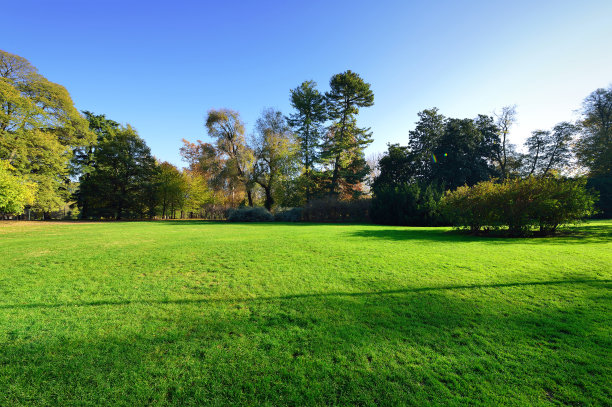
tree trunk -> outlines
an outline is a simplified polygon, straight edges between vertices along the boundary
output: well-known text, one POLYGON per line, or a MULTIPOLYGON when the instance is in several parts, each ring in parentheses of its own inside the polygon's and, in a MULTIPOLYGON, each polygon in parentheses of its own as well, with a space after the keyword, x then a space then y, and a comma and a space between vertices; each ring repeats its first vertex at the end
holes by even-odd
POLYGON ((271 193, 271 189, 270 187, 266 187, 264 188, 265 194, 265 206, 268 211, 270 211, 274 203, 274 201, 273 197, 271 193))
POLYGON ((251 189, 247 189, 247 193, 248 203, 250 207, 254 207, 253 206, 252 192, 251 189))
POLYGON ((339 169, 339 161, 340 157, 338 154, 335 159, 334 168, 331 185, 330 186, 330 195, 332 195, 335 193, 337 181, 338 181, 339 169))

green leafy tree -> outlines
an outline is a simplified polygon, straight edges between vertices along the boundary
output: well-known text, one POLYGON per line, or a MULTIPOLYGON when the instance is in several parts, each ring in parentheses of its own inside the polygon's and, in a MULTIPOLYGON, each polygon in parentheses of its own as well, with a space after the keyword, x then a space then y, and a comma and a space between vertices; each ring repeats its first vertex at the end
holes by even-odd
POLYGON ((174 218, 176 209, 182 209, 184 205, 188 185, 182 173, 173 165, 167 162, 162 162, 159 167, 155 181, 156 182, 157 200, 161 210, 161 215, 164 220, 169 217, 174 218))
POLYGON ((95 140, 95 136, 88 128, 88 123, 75 108, 72 99, 64 87, 46 80, 25 58, 0 50, 0 158, 8 161, 18 174, 28 181, 37 183, 36 194, 33 205, 38 209, 47 212, 63 204, 68 197, 68 186, 70 171, 70 160, 75 149, 92 144, 95 140))
POLYGON ((453 189, 465 184, 472 185, 497 175, 491 162, 494 155, 496 131, 491 125, 492 120, 484 115, 475 120, 469 119, 446 119, 444 131, 433 151, 433 162, 432 171, 429 182, 443 185, 448 189, 453 189))
POLYGON ((92 170, 81 177, 76 199, 83 218, 100 217, 119 219, 130 218, 141 218, 147 215, 154 216, 156 188, 156 178, 158 169, 149 149, 133 128, 129 126, 118 129, 112 138, 105 139, 97 145, 93 157, 92 170))
POLYGON ((417 181, 426 183, 430 182, 434 166, 435 166, 434 153, 444 132, 446 119, 435 107, 418 113, 419 119, 416 124, 415 129, 409 132, 409 137, 408 150, 412 163, 412 169, 410 177, 417 181))
POLYGON ((182 210, 190 213, 190 217, 192 217, 193 213, 199 213, 201 208, 205 205, 215 203, 214 193, 208 186, 206 177, 201 173, 188 170, 184 170, 182 174, 186 187, 182 210))
POLYGON ((294 131, 298 139, 300 148, 299 153, 302 161, 304 172, 306 202, 310 201, 314 184, 313 174, 314 168, 320 161, 321 138, 324 132, 323 125, 327 119, 326 103, 325 96, 316 89, 316 83, 313 81, 305 81, 298 87, 290 91, 291 93, 290 100, 295 112, 289 116, 288 122, 294 131))
POLYGON ((407 146, 401 146, 397 144, 392 144, 388 146, 388 150, 384 156, 378 161, 379 175, 374 179, 372 188, 375 194, 377 189, 386 188, 393 188, 414 182, 414 168, 415 164, 414 160, 415 156, 411 152, 407 146))
POLYGON ((226 159, 222 156, 225 155, 217 149, 214 145, 200 141, 193 143, 183 139, 184 146, 179 150, 183 160, 187 162, 189 166, 188 170, 193 176, 194 182, 196 180, 203 181, 207 191, 211 192, 214 203, 224 203, 230 201, 230 192, 227 187, 227 181, 224 177, 226 159))
POLYGON ((0 214, 9 214, 18 215, 23 213, 25 207, 33 204, 36 191, 36 184, 26 181, 17 174, 12 166, 5 160, 0 160, 0 214))
POLYGON ((265 195, 265 206, 269 211, 275 203, 275 195, 286 180, 298 173, 298 145, 284 117, 281 112, 273 109, 266 109, 256 123, 256 132, 253 138, 252 148, 255 155, 255 161, 253 169, 253 179, 264 191, 265 195))
POLYGON ((349 70, 333 76, 330 81, 330 91, 326 93, 326 97, 329 117, 332 121, 323 148, 323 157, 330 162, 332 169, 331 181, 329 185, 329 193, 333 195, 338 193, 339 186, 343 184, 345 190, 353 188, 364 180, 369 170, 366 163, 363 150, 372 142, 372 134, 369 128, 358 128, 356 119, 360 108, 373 106, 374 102, 374 95, 369 85, 357 74, 349 70))

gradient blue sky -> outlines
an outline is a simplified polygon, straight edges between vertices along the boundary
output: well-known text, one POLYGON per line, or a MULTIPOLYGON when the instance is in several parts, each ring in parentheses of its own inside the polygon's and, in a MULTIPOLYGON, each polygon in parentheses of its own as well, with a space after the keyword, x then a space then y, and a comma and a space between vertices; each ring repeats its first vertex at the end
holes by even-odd
POLYGON ((203 124, 208 109, 226 107, 240 111, 249 132, 263 107, 274 107, 289 114, 289 91, 305 80, 315 80, 324 92, 332 75, 351 68, 372 85, 376 104, 360 113, 359 124, 372 127, 375 141, 368 149, 368 153, 386 151, 386 143, 406 143, 419 111, 436 105, 447 117, 471 117, 517 103, 519 124, 513 129, 512 139, 519 144, 534 129, 551 127, 561 120, 573 120, 583 98, 595 89, 612 83, 612 1, 420 1, 214 1, 41 1, 19 0, 1 4, 0 49, 26 57, 47 78, 67 87, 78 109, 102 113, 117 121, 134 125, 159 159, 182 165, 179 154, 182 138, 207 140, 203 124))

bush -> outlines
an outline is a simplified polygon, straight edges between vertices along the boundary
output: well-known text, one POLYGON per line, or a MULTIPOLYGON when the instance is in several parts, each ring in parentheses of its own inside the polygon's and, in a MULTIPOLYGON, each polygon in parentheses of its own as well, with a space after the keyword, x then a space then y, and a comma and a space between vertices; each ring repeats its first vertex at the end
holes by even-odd
POLYGON ((373 222, 383 224, 392 225, 415 226, 437 226, 449 223, 443 216, 439 209, 439 202, 443 194, 443 189, 430 185, 424 187, 417 184, 405 184, 398 186, 388 186, 380 187, 375 189, 371 207, 370 216, 373 222))
POLYGON ((525 179, 514 179, 499 183, 492 181, 481 182, 471 187, 464 186, 446 194, 441 203, 441 207, 453 224, 458 227, 467 228, 473 232, 486 231, 493 229, 507 229, 512 236, 525 236, 536 226, 542 235, 555 232, 560 225, 575 223, 593 214, 596 195, 586 190, 586 179, 569 179, 548 177, 542 178, 529 177, 525 179))
POLYGON ((231 222, 270 222, 274 220, 274 217, 269 211, 262 207, 243 207, 245 208, 228 209, 227 220, 231 222))
POLYGON ((280 210, 274 214, 274 221, 281 222, 300 222, 302 219, 302 212, 303 212, 302 208, 288 208, 290 209, 280 210))
POLYGON ((370 222, 369 211, 371 203, 371 199, 360 199, 349 201, 339 200, 335 198, 326 198, 311 201, 303 208, 302 217, 305 221, 316 222, 370 222))

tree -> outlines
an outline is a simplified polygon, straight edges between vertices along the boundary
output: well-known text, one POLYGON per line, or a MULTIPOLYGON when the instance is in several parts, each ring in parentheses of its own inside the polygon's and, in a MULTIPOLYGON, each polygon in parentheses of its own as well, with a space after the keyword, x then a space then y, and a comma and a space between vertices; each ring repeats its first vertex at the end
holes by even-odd
POLYGON ((214 203, 214 193, 208 187, 206 177, 200 173, 188 170, 184 170, 182 174, 187 187, 185 193, 183 209, 190 212, 190 217, 193 212, 199 212, 204 205, 214 203))
POLYGON ((528 175, 535 175, 543 177, 554 171, 558 172, 569 166, 572 157, 571 150, 571 143, 573 138, 577 131, 576 126, 568 122, 561 122, 554 127, 552 131, 537 130, 527 139, 525 144, 528 149, 528 153, 525 159, 527 166, 528 175))
POLYGON ((186 181, 181 172, 173 165, 167 162, 162 162, 159 166, 157 173, 156 182, 157 200, 161 209, 161 215, 164 220, 168 217, 175 218, 175 210, 183 207, 188 186, 186 181))
POLYGON ((245 131, 243 122, 240 120, 239 113, 228 109, 213 110, 209 110, 206 122, 206 126, 209 136, 215 140, 217 149, 223 156, 224 161, 223 175, 228 181, 228 186, 234 196, 234 191, 239 185, 246 191, 249 206, 253 206, 253 198, 252 194, 253 182, 251 175, 254 157, 252 151, 247 145, 244 135, 245 131))
POLYGON ((320 145, 323 132, 323 125, 327 118, 325 98, 316 88, 316 83, 313 81, 305 81, 298 87, 290 91, 291 94, 290 99, 292 107, 297 111, 290 115, 287 121, 294 131, 299 141, 300 148, 299 152, 301 157, 304 170, 306 194, 306 202, 310 202, 314 179, 312 174, 314 166, 320 161, 320 145))
POLYGON ((425 182, 429 182, 435 164, 434 155, 434 151, 443 135, 446 118, 435 107, 418 113, 419 119, 414 130, 409 131, 409 136, 408 151, 405 153, 410 153, 411 169, 405 167, 405 175, 418 181, 425 182))
POLYGON ((388 145, 388 152, 378 160, 379 174, 373 181, 373 186, 374 194, 381 187, 387 188, 388 187, 393 188, 402 185, 411 183, 413 181, 414 169, 414 155, 410 152, 409 147, 401 146, 397 144, 388 145))
POLYGON ((499 131, 492 117, 480 115, 475 119, 457 119, 447 118, 440 114, 435 107, 419 112, 419 119, 414 130, 410 131, 409 146, 389 145, 387 154, 379 160, 380 175, 374 180, 374 195, 377 189, 390 189, 414 183, 422 186, 433 185, 435 190, 440 187, 453 188, 466 184, 471 185, 497 175, 493 163, 495 159, 496 150, 499 145, 499 131))
POLYGON ((81 146, 77 146, 74 150, 71 162, 71 175, 79 177, 88 173, 92 170, 92 166, 94 162, 94 155, 96 146, 106 140, 113 138, 120 127, 119 123, 109 119, 103 114, 97 115, 89 111, 82 112, 88 122, 90 131, 92 131, 96 138, 94 143, 81 146))
POLYGON ((26 206, 32 205, 34 199, 36 184, 24 180, 16 174, 14 168, 9 164, 7 160, 0 160, 0 214, 13 214, 17 215, 22 214, 26 206))
POLYGON ((63 86, 51 82, 38 73, 35 67, 22 57, 0 50, 0 158, 8 161, 18 174, 29 182, 34 182, 37 186, 33 206, 46 212, 56 208, 68 199, 69 163, 74 149, 92 144, 95 140, 95 135, 88 129, 87 122, 75 108, 69 94, 63 86))
POLYGON ((215 203, 224 203, 230 200, 231 191, 227 188, 227 181, 224 177, 225 159, 220 151, 213 145, 209 143, 205 143, 199 140, 195 144, 183 139, 184 146, 180 148, 180 153, 184 161, 188 163, 189 167, 189 171, 193 176, 193 182, 204 182, 207 191, 211 192, 211 200, 215 203))
POLYGON ((583 117, 580 123, 580 136, 577 141, 575 150, 579 163, 588 169, 591 176, 612 175, 612 85, 607 89, 599 88, 586 97, 583 103, 582 113, 583 117))
POLYGON ((140 218, 146 215, 153 216, 156 204, 155 199, 157 167, 148 147, 144 141, 139 137, 134 129, 128 125, 117 130, 114 137, 106 139, 99 143, 94 153, 92 166, 93 170, 81 177, 77 198, 77 203, 81 210, 82 218, 101 217, 118 219, 131 218, 140 218))
POLYGON ((281 112, 273 109, 266 109, 256 123, 256 132, 253 138, 252 148, 255 155, 255 162, 253 172, 253 179, 265 192, 265 207, 270 211, 275 202, 274 196, 277 189, 283 181, 289 178, 298 172, 297 159, 298 146, 281 112))
POLYGON ((374 95, 369 85, 357 74, 347 69, 346 72, 334 75, 330 81, 330 91, 326 93, 326 97, 329 117, 332 121, 324 147, 323 156, 332 163, 332 175, 329 190, 330 195, 336 194, 340 181, 344 181, 349 189, 363 181, 369 170, 365 161, 363 150, 372 140, 372 134, 369 128, 361 128, 357 126, 356 117, 359 112, 359 108, 372 106, 374 102, 374 95))
POLYGON ((499 113, 495 112, 494 114, 496 118, 495 123, 497 127, 500 142, 494 150, 495 155, 494 157, 495 161, 499 167, 500 176, 502 181, 506 179, 510 175, 518 170, 520 166, 520 162, 518 154, 514 145, 510 143, 509 139, 510 129, 516 122, 516 105, 504 106, 499 113))
POLYGON ((482 115, 477 119, 446 119, 444 131, 433 151, 433 166, 429 181, 436 184, 443 185, 448 189, 453 189, 466 184, 471 185, 490 178, 496 175, 495 170, 491 163, 494 153, 496 132, 495 128, 491 127, 492 119, 482 115))

